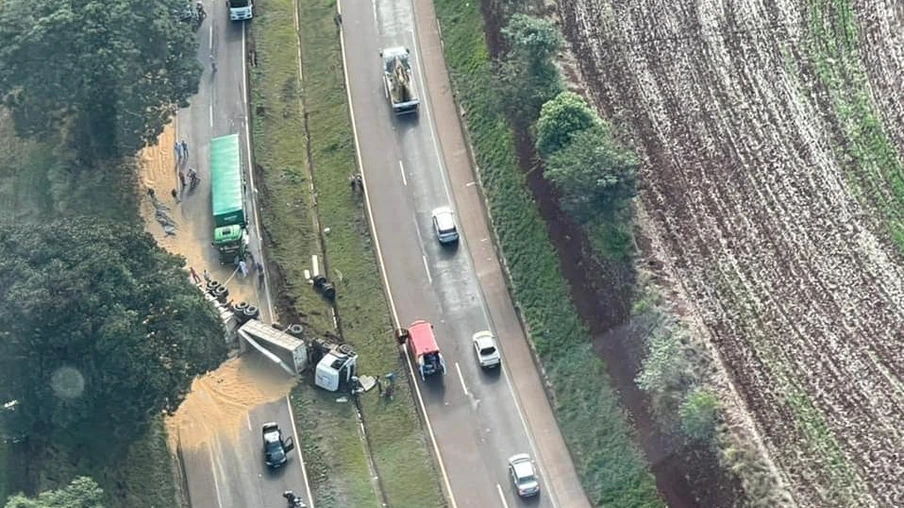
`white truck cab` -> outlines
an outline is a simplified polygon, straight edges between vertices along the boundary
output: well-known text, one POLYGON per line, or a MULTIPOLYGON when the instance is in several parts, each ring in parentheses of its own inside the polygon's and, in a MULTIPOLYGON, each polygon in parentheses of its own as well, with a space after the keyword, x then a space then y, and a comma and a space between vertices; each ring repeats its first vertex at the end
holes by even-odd
POLYGON ((227 4, 229 11, 230 20, 235 21, 240 21, 252 19, 253 15, 253 7, 252 0, 227 0, 227 4))

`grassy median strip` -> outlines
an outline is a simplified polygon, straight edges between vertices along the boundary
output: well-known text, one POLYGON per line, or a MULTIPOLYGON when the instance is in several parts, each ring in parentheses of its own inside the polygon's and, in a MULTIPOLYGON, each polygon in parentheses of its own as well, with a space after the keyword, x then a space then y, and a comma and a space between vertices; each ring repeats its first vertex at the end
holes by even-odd
MULTIPOLYGON (((321 254, 314 225, 314 204, 305 143, 300 80, 296 48, 298 37, 294 24, 295 3, 291 0, 268 0, 259 4, 254 23, 254 43, 256 62, 251 71, 253 122, 253 139, 257 182, 262 194, 260 202, 262 225, 265 231, 273 287, 277 294, 279 311, 285 320, 294 314, 303 320, 313 336, 334 329, 328 306, 307 283, 302 270, 310 267, 311 255, 321 254)), ((376 497, 368 480, 370 475, 366 453, 358 436, 357 418, 349 406, 336 403, 337 394, 320 393, 303 383, 292 391, 293 405, 301 435, 299 439, 317 506, 329 507, 352 506, 377 506, 376 497)))
MULTIPOLYGON (((311 167, 317 198, 316 208, 322 227, 330 232, 323 237, 327 276, 336 283, 338 312, 344 340, 352 344, 361 357, 359 367, 365 374, 380 375, 393 371, 404 377, 403 365, 393 339, 391 322, 361 200, 351 189, 346 178, 355 171, 355 150, 344 86, 344 77, 337 28, 334 23, 335 3, 330 0, 299 0, 301 33, 294 32, 293 0, 267 0, 260 4, 254 27, 257 66, 253 69, 255 153, 265 192, 265 223, 270 238, 271 259, 278 264, 286 283, 281 301, 302 305, 303 312, 323 303, 305 303, 316 297, 301 273, 317 244, 312 218, 314 209, 306 167, 311 167), (304 82, 299 86, 295 48, 300 34, 304 82), (298 204, 283 210, 284 203, 298 204)), ((303 434, 302 444, 317 506, 378 506, 382 500, 390 506, 433 507, 445 504, 407 383, 400 382, 393 401, 382 400, 375 391, 361 397, 361 407, 370 449, 380 482, 372 483, 364 445, 360 442, 354 405, 335 402, 339 395, 316 391, 304 386, 294 391, 293 400, 303 434)), ((315 330, 322 331, 331 327, 316 320, 315 330)))
MULTIPOLYGON (((368 374, 379 375, 393 371, 404 377, 404 367, 393 339, 391 322, 361 197, 349 187, 348 176, 355 171, 355 149, 348 107, 337 27, 334 23, 335 5, 334 0, 299 0, 301 5, 302 52, 305 98, 315 185, 319 196, 318 207, 322 225, 331 231, 324 237, 330 278, 337 280, 338 310, 344 339, 354 345, 361 357, 361 371, 368 374)), ((426 508, 445 505, 427 445, 424 430, 419 422, 409 387, 402 377, 393 401, 381 399, 375 391, 361 398, 361 408, 374 462, 380 477, 380 487, 388 505, 401 507, 414 506, 426 508)))
POLYGON ((617 396, 605 381, 608 377, 604 363, 591 351, 587 327, 580 320, 572 303, 553 247, 547 237, 545 224, 534 204, 517 164, 511 128, 494 98, 493 73, 485 42, 479 2, 464 3, 454 0, 434 0, 442 30, 445 54, 455 88, 466 112, 466 119, 496 232, 510 271, 515 299, 519 304, 554 394, 554 411, 585 489, 593 505, 636 507, 662 505, 649 467, 637 446, 632 430, 619 406, 617 396))

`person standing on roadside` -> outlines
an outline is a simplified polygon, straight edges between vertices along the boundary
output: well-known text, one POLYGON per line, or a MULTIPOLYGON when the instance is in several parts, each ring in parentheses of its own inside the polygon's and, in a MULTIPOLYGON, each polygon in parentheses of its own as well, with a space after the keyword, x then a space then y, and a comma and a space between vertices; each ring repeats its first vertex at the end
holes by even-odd
POLYGON ((239 261, 239 269, 243 277, 246 277, 248 273, 248 270, 246 262, 243 259, 239 261))
POLYGON ((190 275, 195 284, 199 284, 201 280, 201 278, 193 267, 190 267, 190 275))
POLYGON ((185 174, 181 169, 178 171, 178 175, 181 186, 181 189, 184 190, 186 186, 186 183, 185 174))
POLYGON ((204 269, 203 272, 203 276, 204 280, 208 283, 211 282, 212 278, 210 272, 206 269, 204 269))
POLYGON ((183 160, 187 160, 189 156, 189 150, 186 142, 184 139, 180 142, 181 146, 182 156, 183 160))
POLYGON ((180 143, 175 141, 174 146, 174 150, 177 162, 177 164, 181 162, 182 158, 182 147, 180 143))

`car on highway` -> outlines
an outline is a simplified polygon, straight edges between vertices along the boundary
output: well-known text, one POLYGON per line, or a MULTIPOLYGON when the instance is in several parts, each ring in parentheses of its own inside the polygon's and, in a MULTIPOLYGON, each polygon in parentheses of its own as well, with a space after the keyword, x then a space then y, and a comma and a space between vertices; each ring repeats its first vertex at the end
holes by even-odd
POLYGON ((513 483, 520 497, 528 497, 538 495, 540 491, 539 481, 535 470, 533 461, 528 454, 518 454, 508 458, 508 466, 513 483))
POLYGON ((489 330, 484 330, 476 333, 472 336, 472 343, 479 364, 481 368, 491 368, 498 367, 501 362, 501 356, 494 336, 489 330))
POLYGON ((457 242, 459 238, 454 212, 448 207, 441 207, 433 210, 432 217, 433 227, 438 240, 442 244, 448 244, 457 242))
POLYGON ((294 439, 290 437, 283 439, 282 433, 277 423, 273 422, 263 424, 262 429, 263 451, 265 457, 265 461, 267 466, 275 469, 283 466, 288 462, 287 453, 294 449, 294 439))

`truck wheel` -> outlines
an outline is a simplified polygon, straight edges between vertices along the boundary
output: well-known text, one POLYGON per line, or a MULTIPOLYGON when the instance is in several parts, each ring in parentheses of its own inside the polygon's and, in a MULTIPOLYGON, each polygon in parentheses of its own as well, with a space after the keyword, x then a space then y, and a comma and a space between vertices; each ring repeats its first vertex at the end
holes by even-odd
POLYGON ((252 319, 258 319, 260 315, 259 309, 257 307, 249 305, 244 311, 245 315, 252 319))
POLYGON ((293 324, 286 330, 289 334, 298 338, 302 338, 304 329, 302 325, 298 324, 293 324))
POLYGON ((336 295, 336 291, 334 285, 329 282, 325 282, 322 287, 323 294, 328 300, 333 301, 336 295))
POLYGON ((229 295, 228 289, 224 286, 220 286, 215 289, 214 294, 215 298, 222 304, 225 304, 229 295))
POLYGON ((208 290, 213 290, 221 285, 220 281, 212 280, 208 282, 207 281, 207 286, 208 290))
POLYGON ((244 312, 245 309, 249 307, 248 303, 244 301, 240 302, 234 306, 234 310, 237 312, 244 312))

